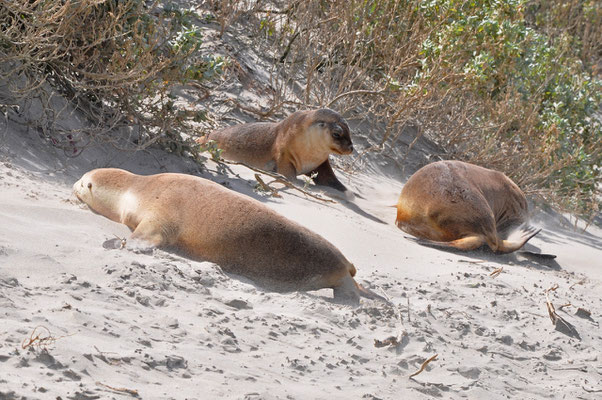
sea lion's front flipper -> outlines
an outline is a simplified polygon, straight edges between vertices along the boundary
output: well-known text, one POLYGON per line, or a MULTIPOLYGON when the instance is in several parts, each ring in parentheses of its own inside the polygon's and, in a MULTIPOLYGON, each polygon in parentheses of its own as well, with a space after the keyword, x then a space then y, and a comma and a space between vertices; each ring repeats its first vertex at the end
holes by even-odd
POLYGON ((305 175, 310 176, 317 173, 317 175, 313 179, 316 185, 328 186, 340 191, 344 192, 349 191, 337 178, 330 164, 328 159, 315 169, 305 175))
POLYGON ((161 231, 161 224, 151 218, 145 217, 136 227, 136 228, 130 237, 129 242, 135 242, 137 246, 148 247, 146 246, 157 247, 164 246, 170 244, 165 242, 164 236, 164 232, 161 231))

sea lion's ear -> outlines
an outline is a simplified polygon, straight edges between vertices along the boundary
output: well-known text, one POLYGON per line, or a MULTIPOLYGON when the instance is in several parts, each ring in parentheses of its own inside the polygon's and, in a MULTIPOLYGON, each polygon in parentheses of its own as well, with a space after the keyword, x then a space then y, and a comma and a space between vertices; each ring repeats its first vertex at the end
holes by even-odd
POLYGON ((90 181, 87 186, 90 191, 92 188, 92 184, 90 181))

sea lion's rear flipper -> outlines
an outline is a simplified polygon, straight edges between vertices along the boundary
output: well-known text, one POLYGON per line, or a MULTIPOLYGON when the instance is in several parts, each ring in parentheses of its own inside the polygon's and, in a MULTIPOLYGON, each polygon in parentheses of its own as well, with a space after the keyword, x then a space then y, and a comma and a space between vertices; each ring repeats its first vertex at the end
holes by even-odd
POLYGON ((418 239, 416 240, 419 244, 431 247, 437 248, 456 249, 465 251, 474 250, 480 247, 486 243, 485 238, 481 235, 471 235, 463 238, 447 242, 434 241, 426 239, 418 239))
POLYGON ((344 192, 348 190, 337 178, 330 164, 328 159, 315 169, 305 175, 312 177, 311 176, 317 172, 317 176, 313 179, 316 185, 328 186, 338 190, 344 192))
POLYGON ((526 242, 541 231, 541 228, 536 228, 532 226, 528 225, 523 225, 515 231, 505 240, 501 240, 498 244, 497 252, 504 253, 508 253, 513 252, 523 247, 526 242))
POLYGON ((340 285, 333 287, 333 291, 334 299, 340 302, 349 303, 355 305, 359 305, 360 293, 356 285, 357 285, 355 281, 350 275, 346 275, 341 281, 340 285))
POLYGON ((355 281, 350 274, 343 278, 340 285, 333 287, 334 297, 336 300, 354 304, 355 305, 359 304, 360 296, 374 300, 378 300, 389 303, 389 301, 383 297, 364 287, 355 281))
POLYGON ((387 303, 391 303, 386 298, 375 293, 371 290, 364 287, 360 284, 356 282, 355 283, 357 288, 359 292, 360 296, 370 299, 375 300, 379 300, 387 303))

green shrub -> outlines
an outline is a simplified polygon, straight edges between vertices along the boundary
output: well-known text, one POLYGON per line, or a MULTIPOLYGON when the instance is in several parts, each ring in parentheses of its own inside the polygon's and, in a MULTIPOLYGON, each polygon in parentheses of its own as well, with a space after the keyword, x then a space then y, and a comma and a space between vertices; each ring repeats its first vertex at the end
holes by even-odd
POLYGON ((596 69, 602 53, 602 16, 600 2, 581 0, 560 1, 490 0, 403 0, 319 1, 297 2, 279 12, 258 12, 257 23, 269 32, 260 32, 257 39, 272 47, 281 91, 274 96, 274 107, 290 102, 300 102, 310 106, 332 106, 343 112, 353 110, 358 119, 370 118, 373 126, 381 127, 376 144, 369 150, 390 152, 399 156, 397 139, 407 126, 418 127, 419 135, 426 134, 446 150, 445 157, 462 159, 505 172, 529 194, 540 197, 561 208, 589 215, 599 210, 599 190, 602 132, 599 114, 602 84, 596 69))

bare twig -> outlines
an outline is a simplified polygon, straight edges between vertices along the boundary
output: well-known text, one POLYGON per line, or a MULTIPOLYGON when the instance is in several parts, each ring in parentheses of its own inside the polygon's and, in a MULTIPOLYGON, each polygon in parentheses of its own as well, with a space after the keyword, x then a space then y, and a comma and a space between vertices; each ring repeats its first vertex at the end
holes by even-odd
POLYGON ((554 291, 558 289, 558 284, 555 284, 555 285, 549 288, 544 291, 546 299, 546 304, 549 316, 553 324, 555 325, 558 320, 562 320, 562 318, 557 314, 554 306, 550 300, 549 296, 549 292, 554 291))
POLYGON ((115 387, 96 381, 96 385, 115 391, 129 394, 134 397, 139 397, 139 394, 137 390, 133 389, 115 387))
POLYGON ((283 197, 278 193, 278 191, 277 190, 271 187, 266 183, 263 180, 260 175, 256 173, 254 176, 260 186, 264 191, 268 192, 271 196, 279 198, 283 197))
POLYGON ((556 310, 549 297, 549 292, 554 291, 558 289, 558 285, 557 284, 545 290, 546 302, 547 309, 551 320, 557 331, 559 331, 569 336, 573 337, 580 338, 579 334, 573 325, 557 314, 556 310))
POLYGON ((267 175, 273 178, 278 182, 281 183, 290 188, 298 191, 310 197, 323 202, 330 203, 336 203, 335 201, 316 195, 296 185, 282 175, 274 172, 267 171, 254 167, 242 162, 237 162, 221 159, 216 162, 223 164, 236 165, 241 165, 259 173, 267 175))
POLYGON ((423 372, 427 365, 431 362, 437 359, 438 355, 439 354, 435 354, 423 362, 419 370, 410 375, 409 378, 412 378, 417 375, 423 372))
POLYGON ((576 282, 569 286, 569 289, 571 289, 577 285, 582 285, 586 283, 587 282, 587 278, 584 278, 580 280, 581 281, 576 282))
POLYGON ((503 266, 496 269, 490 273, 490 277, 494 278, 501 274, 502 270, 503 272, 504 267, 503 266))
POLYGON ((47 327, 43 326, 36 326, 33 330, 28 338, 24 339, 21 346, 23 350, 33 346, 40 348, 47 351, 49 346, 53 345, 59 339, 70 336, 74 334, 65 335, 57 337, 52 336, 51 332, 47 327))
POLYGON ((126 237, 122 238, 114 234, 115 238, 118 238, 116 239, 120 240, 120 245, 119 249, 124 249, 127 243, 127 239, 125 238, 126 237))
POLYGON ((328 103, 327 103, 326 107, 330 107, 339 100, 343 98, 348 96, 363 95, 382 95, 386 91, 383 89, 379 90, 353 90, 342 93, 338 95, 328 103))

